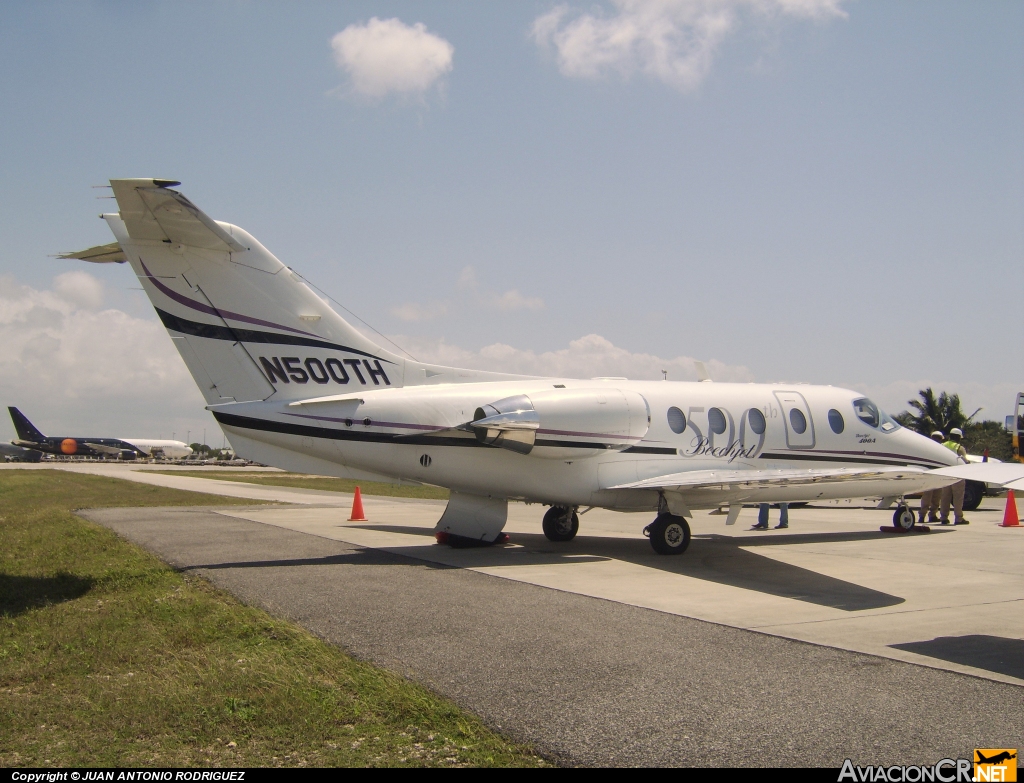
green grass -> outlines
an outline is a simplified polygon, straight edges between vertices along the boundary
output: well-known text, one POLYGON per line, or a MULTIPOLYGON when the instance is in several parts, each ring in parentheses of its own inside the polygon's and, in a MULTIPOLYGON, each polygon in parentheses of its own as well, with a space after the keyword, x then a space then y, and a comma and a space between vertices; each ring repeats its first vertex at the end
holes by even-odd
POLYGON ((88 506, 197 505, 238 503, 230 499, 60 471, 0 471, 0 766, 75 766, 526 765, 545 763, 527 749, 509 743, 451 703, 398 676, 356 660, 293 625, 246 606, 197 577, 183 575, 109 531, 73 515, 72 509, 88 506))
POLYGON ((151 471, 171 475, 234 481, 255 484, 290 487, 352 493, 355 487, 359 486, 362 494, 380 496, 447 500, 450 492, 444 488, 422 485, 395 485, 379 482, 362 481, 304 474, 269 472, 246 472, 243 468, 238 469, 199 471, 151 471))

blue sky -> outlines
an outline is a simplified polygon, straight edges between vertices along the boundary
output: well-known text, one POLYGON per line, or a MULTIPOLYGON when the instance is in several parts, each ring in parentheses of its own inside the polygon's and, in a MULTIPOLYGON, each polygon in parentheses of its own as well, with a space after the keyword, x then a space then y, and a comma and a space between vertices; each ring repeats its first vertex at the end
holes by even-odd
POLYGON ((968 405, 1000 419, 1024 385, 1021 265, 1024 243, 1024 5, 1010 2, 946 3, 737 0, 620 1, 616 4, 568 3, 548 36, 533 32, 557 3, 7 3, 0 5, 0 158, 5 186, 0 193, 0 273, 20 299, 57 296, 68 329, 96 328, 98 337, 76 348, 59 330, 43 334, 62 371, 44 371, 26 354, 43 339, 29 309, 0 321, 9 368, 0 391, 58 427, 166 430, 206 422, 198 394, 184 393, 178 362, 125 267, 71 266, 48 255, 111 240, 97 213, 113 208, 89 187, 119 176, 167 176, 211 216, 244 226, 283 260, 421 358, 450 358, 490 368, 547 369, 653 377, 662 364, 677 378, 691 377, 687 356, 714 362, 722 379, 807 381, 863 388, 895 412, 922 383, 960 392, 968 405), (355 81, 382 61, 340 66, 331 39, 345 29, 364 31, 372 18, 422 26, 427 41, 447 42, 452 58, 419 89, 387 89, 368 96, 355 81), (621 51, 579 49, 581 24, 615 31, 658 14, 677 30, 674 77, 649 58, 650 40, 621 51), (156 382, 103 383, 99 376, 146 355, 160 358, 156 382), (106 368, 79 390, 37 390, 81 371, 76 363, 106 368), (700 42, 700 25, 717 13, 727 15, 715 38, 700 42), (604 339, 597 352, 579 356, 579 341, 591 334, 604 339), (73 270, 89 272, 99 283, 54 277, 73 270))

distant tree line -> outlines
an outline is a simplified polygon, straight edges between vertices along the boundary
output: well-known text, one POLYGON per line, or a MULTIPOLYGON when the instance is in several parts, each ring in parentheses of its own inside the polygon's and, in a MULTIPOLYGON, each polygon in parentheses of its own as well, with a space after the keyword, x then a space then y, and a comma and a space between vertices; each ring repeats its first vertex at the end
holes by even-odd
POLYGON ((989 421, 974 421, 981 408, 968 415, 964 412, 959 395, 940 392, 937 396, 931 387, 919 391, 919 398, 907 401, 912 409, 893 416, 901 425, 927 436, 938 429, 948 438, 951 429, 958 428, 964 432, 963 443, 969 454, 983 455, 987 448, 991 457, 1005 461, 1012 460, 1012 436, 1005 431, 1003 422, 989 421))
POLYGON ((190 459, 213 459, 230 460, 235 456, 230 449, 215 449, 205 444, 195 443, 189 444, 193 451, 190 459))

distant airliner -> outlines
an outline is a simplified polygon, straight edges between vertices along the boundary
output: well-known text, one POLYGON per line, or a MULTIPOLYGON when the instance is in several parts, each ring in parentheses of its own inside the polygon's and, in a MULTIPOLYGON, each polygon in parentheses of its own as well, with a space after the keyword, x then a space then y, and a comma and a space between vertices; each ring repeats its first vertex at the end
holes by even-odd
MULTIPOLYGON (((541 528, 552 541, 569 541, 577 534, 581 506, 657 513, 645 531, 657 553, 678 555, 690 544, 690 510, 730 506, 726 524, 735 523, 743 504, 875 496, 900 500, 893 523, 909 530, 915 518, 902 500, 904 494, 945 486, 965 477, 999 484, 1024 478, 1024 465, 963 465, 951 450, 902 427, 862 393, 826 386, 544 378, 450 368, 403 358, 374 343, 342 318, 296 274, 243 229, 209 218, 165 179, 111 179, 120 213, 103 215, 117 242, 63 257, 130 264, 238 456, 290 470, 373 480, 412 480, 450 488, 450 501, 436 528, 437 538, 457 546, 502 541, 509 499, 548 504, 541 528)), ((355 285, 361 276, 355 267, 347 272, 355 285)))
POLYGON ((192 454, 192 450, 187 444, 173 440, 158 440, 138 438, 46 437, 15 407, 8 407, 18 438, 11 444, 27 449, 56 455, 77 456, 111 457, 123 459, 135 459, 139 457, 155 457, 182 458, 192 454))

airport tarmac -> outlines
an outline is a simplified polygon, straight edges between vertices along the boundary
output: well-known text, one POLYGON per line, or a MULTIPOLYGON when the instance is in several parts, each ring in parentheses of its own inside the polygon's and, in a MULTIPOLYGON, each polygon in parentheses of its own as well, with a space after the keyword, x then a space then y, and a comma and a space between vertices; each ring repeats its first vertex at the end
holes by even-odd
POLYGON ((483 574, 726 625, 1024 685, 1024 580, 1021 569, 1024 530, 1000 529, 1001 501, 988 498, 967 527, 933 527, 931 534, 880 534, 878 527, 891 524, 891 513, 850 500, 793 510, 789 530, 751 531, 757 509, 745 509, 736 525, 727 527, 723 516, 697 511, 691 524, 694 537, 689 551, 678 558, 655 555, 641 532, 652 514, 625 514, 595 509, 583 515, 579 536, 568 545, 551 543, 539 532, 543 507, 511 503, 507 527, 512 544, 497 548, 457 550, 434 544, 432 531, 445 502, 365 496, 368 523, 348 523, 352 495, 173 476, 106 465, 75 464, 74 469, 120 476, 171 487, 317 507, 223 510, 219 513, 442 565, 469 569, 483 574))
POLYGON ((640 532, 651 516, 594 511, 583 516, 580 535, 570 544, 552 544, 538 530, 543 507, 511 504, 508 546, 458 551, 434 544, 430 533, 445 503, 364 496, 369 523, 348 523, 350 496, 157 474, 121 466, 76 464, 63 468, 256 499, 290 502, 292 506, 206 509, 116 509, 84 513, 181 567, 194 569, 248 601, 262 605, 365 657, 422 680, 506 730, 569 764, 840 764, 847 755, 859 763, 927 763, 977 747, 1019 746, 1024 730, 1020 685, 1024 684, 1024 585, 1020 568, 1024 531, 995 527, 1002 510, 996 500, 970 515, 973 525, 908 535, 882 534, 892 514, 849 502, 792 510, 789 531, 750 532, 756 510, 746 509, 733 529, 718 515, 696 513, 692 548, 680 558, 655 556, 640 532))

